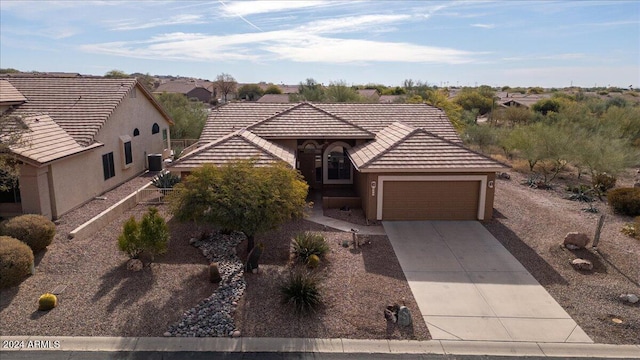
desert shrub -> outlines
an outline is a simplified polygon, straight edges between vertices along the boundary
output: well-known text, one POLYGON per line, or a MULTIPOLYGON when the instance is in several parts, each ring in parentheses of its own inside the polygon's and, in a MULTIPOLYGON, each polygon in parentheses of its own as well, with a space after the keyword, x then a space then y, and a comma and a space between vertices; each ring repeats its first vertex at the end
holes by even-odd
POLYGON ((43 311, 48 311, 56 307, 57 305, 57 299, 56 295, 50 293, 46 293, 42 295, 41 295, 39 299, 39 305, 38 310, 43 311))
POLYGON ((617 213, 629 216, 640 216, 640 188, 617 188, 609 191, 607 195, 608 200, 613 210, 617 213))
POLYGON ((584 202, 593 202, 593 189, 592 189, 585 185, 580 185, 578 186, 570 186, 566 189, 572 193, 567 199, 569 200, 584 202))
POLYGON ((291 273, 289 277, 281 286, 282 303, 293 306, 295 312, 299 314, 307 314, 316 310, 322 303, 319 286, 319 281, 318 277, 305 270, 299 269, 294 269, 291 273))
POLYGON ((134 216, 131 216, 125 223, 123 226, 123 231, 118 238, 118 248, 122 251, 126 253, 131 258, 138 258, 140 254, 144 249, 144 244, 141 242, 139 225, 134 216))
POLYGON ((321 258, 330 249, 322 234, 311 232, 303 232, 295 235, 292 241, 293 252, 295 255, 301 262, 306 263, 311 255, 315 255, 321 258))
POLYGON ((34 257, 33 252, 30 247, 20 240, 6 236, 0 236, 0 288, 4 288, 16 285, 22 281, 27 276, 31 274, 31 270, 34 263, 34 257))
POLYGON ((158 212, 157 208, 151 206, 143 217, 140 223, 140 240, 143 245, 144 250, 149 252, 153 256, 165 253, 167 250, 169 238, 169 229, 163 217, 158 212))
POLYGON ((637 218, 636 216, 634 223, 625 224, 620 231, 624 234, 637 239, 640 239, 640 216, 638 216, 637 218))
POLYGON ((54 223, 42 215, 30 214, 26 214, 11 219, 3 223, 0 232, 1 235, 8 236, 18 239, 26 243, 32 249, 34 253, 46 248, 52 241, 55 235, 56 228, 54 223))
POLYGON ((168 172, 163 172, 159 174, 152 179, 152 183, 155 187, 160 188, 172 188, 180 182, 180 177, 171 173, 167 171, 168 172))
POLYGON ((617 178, 613 176, 606 173, 600 173, 592 178, 592 185, 594 190, 600 194, 604 194, 609 190, 614 188, 616 183, 617 178))

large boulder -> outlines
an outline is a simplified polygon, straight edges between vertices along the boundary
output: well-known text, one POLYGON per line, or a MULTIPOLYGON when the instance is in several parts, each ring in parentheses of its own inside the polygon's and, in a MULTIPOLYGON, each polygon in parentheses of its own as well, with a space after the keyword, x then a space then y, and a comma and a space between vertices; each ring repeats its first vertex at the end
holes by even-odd
POLYGON ((579 249, 586 247, 590 240, 586 234, 577 232, 570 232, 565 236, 563 244, 568 248, 579 249))

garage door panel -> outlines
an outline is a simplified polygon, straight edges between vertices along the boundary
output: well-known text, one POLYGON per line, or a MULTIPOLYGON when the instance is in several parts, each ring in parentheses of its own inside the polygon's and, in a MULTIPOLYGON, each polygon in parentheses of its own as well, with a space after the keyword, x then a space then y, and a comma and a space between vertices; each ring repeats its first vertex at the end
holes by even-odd
POLYGON ((478 216, 480 181, 384 181, 382 216, 383 220, 476 220, 478 216))

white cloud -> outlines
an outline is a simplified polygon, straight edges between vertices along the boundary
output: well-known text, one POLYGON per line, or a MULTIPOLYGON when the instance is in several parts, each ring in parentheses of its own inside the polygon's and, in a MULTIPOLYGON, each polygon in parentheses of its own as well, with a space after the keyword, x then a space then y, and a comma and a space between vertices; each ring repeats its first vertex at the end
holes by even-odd
POLYGON ((472 27, 476 27, 480 28, 491 29, 495 28, 497 26, 494 24, 489 24, 478 23, 474 24, 471 24, 472 27))
POLYGON ((409 15, 400 14, 396 15, 368 15, 344 17, 338 18, 313 21, 298 28, 299 31, 313 33, 337 33, 346 32, 363 31, 367 28, 372 27, 379 27, 383 25, 407 20, 412 17, 409 15))
POLYGON ((182 14, 180 15, 176 15, 165 19, 159 18, 141 21, 129 20, 121 20, 114 22, 109 26, 111 30, 121 31, 130 30, 147 29, 157 27, 174 25, 197 24, 206 23, 202 15, 190 14, 182 14))
POLYGON ((222 9, 224 15, 231 17, 236 16, 244 16, 256 14, 279 12, 291 10, 295 10, 326 5, 327 1, 235 1, 233 2, 219 1, 224 5, 222 9))

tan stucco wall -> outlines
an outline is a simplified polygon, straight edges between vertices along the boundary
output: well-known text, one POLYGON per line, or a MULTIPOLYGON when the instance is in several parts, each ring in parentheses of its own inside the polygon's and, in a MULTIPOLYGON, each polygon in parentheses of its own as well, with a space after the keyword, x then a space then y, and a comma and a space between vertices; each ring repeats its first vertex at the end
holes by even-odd
MULTIPOLYGON (((486 190, 485 211, 485 221, 491 220, 493 215, 493 206, 495 194, 495 172, 485 173, 479 173, 462 172, 458 173, 360 173, 358 176, 358 181, 360 189, 359 193, 362 200, 362 207, 368 220, 375 220, 377 213, 377 200, 378 192, 376 187, 375 195, 372 195, 370 188, 371 181, 376 181, 376 185, 379 186, 378 175, 386 176, 390 175, 399 176, 444 176, 467 175, 478 175, 487 176, 487 184, 493 181, 493 187, 487 186, 486 190), (369 188, 369 191, 364 190, 369 188)), ((406 195, 410 197, 411 193, 406 195)))
POLYGON ((167 144, 170 144, 169 124, 161 114, 144 95, 141 90, 137 89, 135 98, 126 97, 116 109, 95 138, 97 142, 103 143, 105 146, 74 156, 60 160, 37 170, 45 175, 39 175, 37 183, 28 175, 35 171, 33 166, 26 165, 22 167, 28 171, 21 173, 20 184, 23 207, 23 212, 41 213, 49 217, 56 218, 107 191, 140 174, 147 169, 146 154, 162 153, 164 149, 162 133, 163 128, 167 130, 167 144), (114 153, 115 176, 105 181, 102 164, 102 155, 110 152, 114 153), (132 144, 133 162, 128 169, 124 169, 124 149, 119 136, 130 136, 132 144), (156 122, 159 126, 161 132, 151 135, 152 126, 156 122), (54 204, 44 200, 45 189, 52 189, 45 194, 54 204), (135 128, 139 129, 140 135, 134 138, 133 133, 135 128))

